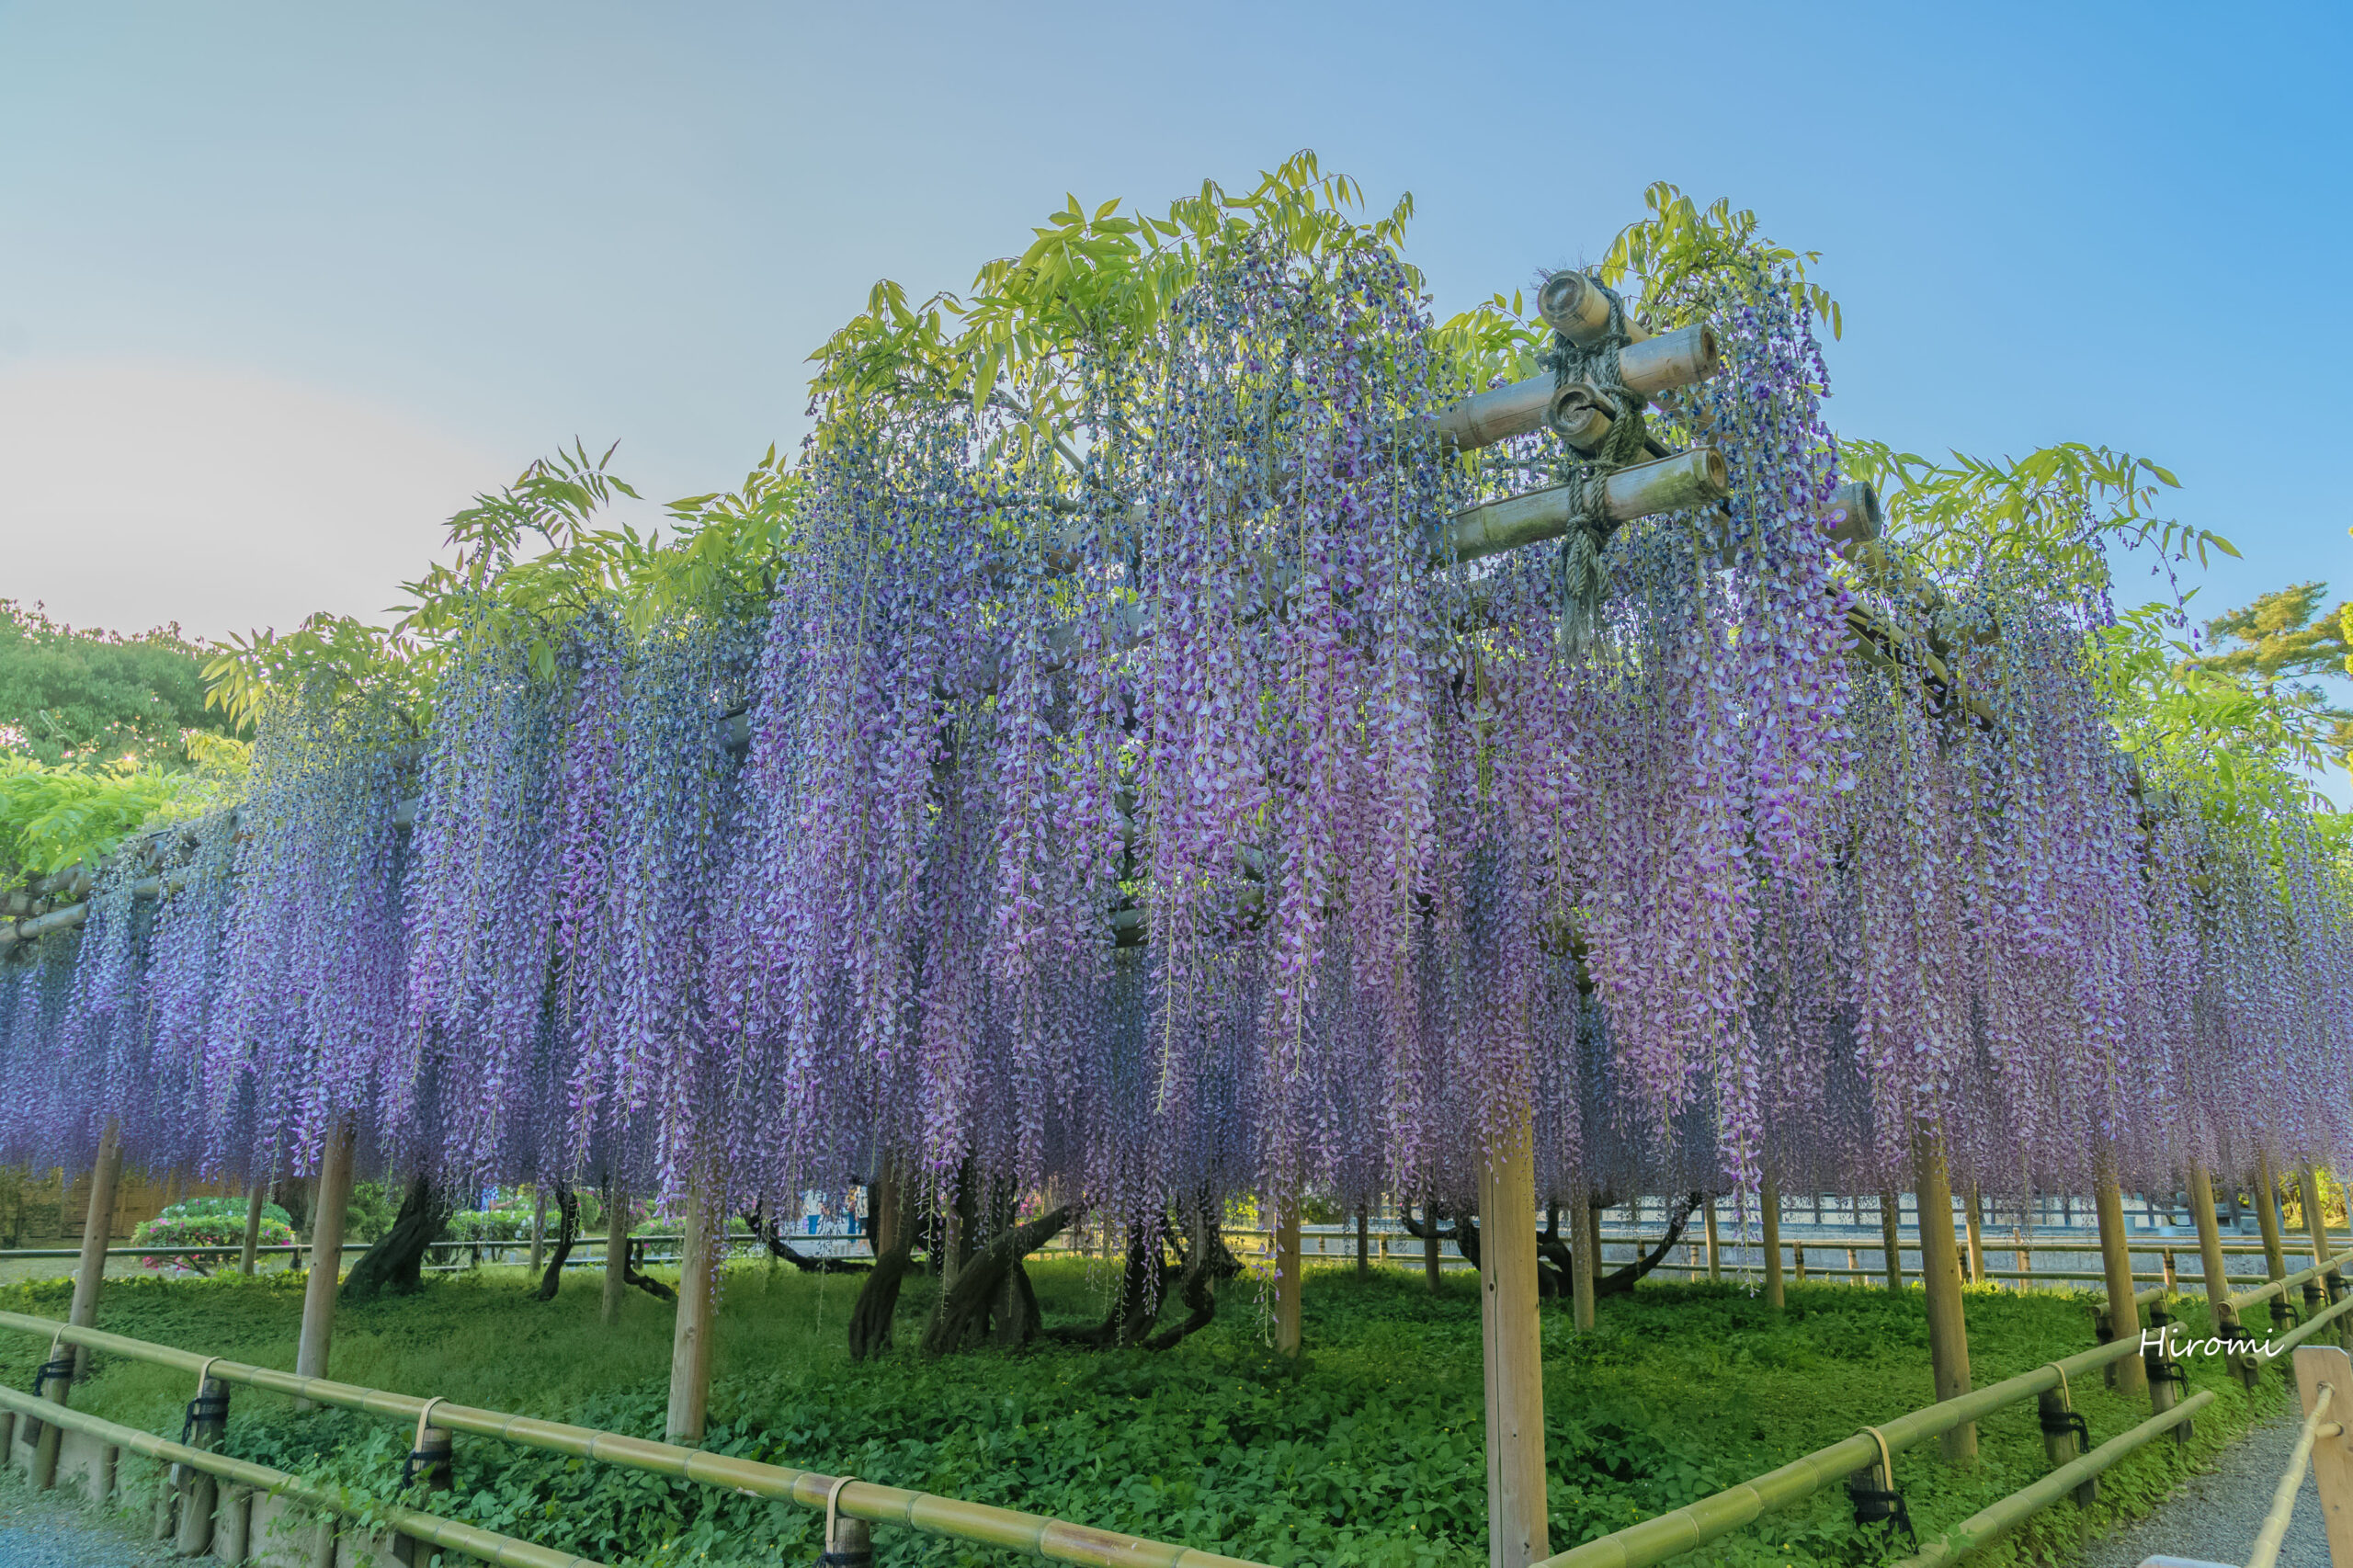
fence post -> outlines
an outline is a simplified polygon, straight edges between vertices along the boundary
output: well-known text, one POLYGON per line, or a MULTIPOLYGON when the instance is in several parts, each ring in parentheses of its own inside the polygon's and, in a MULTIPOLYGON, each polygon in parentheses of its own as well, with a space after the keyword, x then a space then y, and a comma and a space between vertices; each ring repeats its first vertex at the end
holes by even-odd
MULTIPOLYGON (((173 1468, 178 1504, 175 1544, 175 1555, 188 1557, 203 1555, 212 1549, 219 1490, 216 1479, 209 1473, 176 1464, 173 1468)), ((196 1400, 190 1408, 186 1440, 191 1447, 209 1451, 218 1448, 224 1434, 229 1395, 227 1384, 207 1376, 199 1381, 196 1400)))
POLYGON ((1716 1195, 1711 1193, 1706 1196, 1702 1204, 1707 1276, 1710 1282, 1719 1282, 1722 1277, 1716 1195))
POLYGON ((716 1294, 714 1231, 725 1225, 723 1211, 714 1221, 713 1209, 724 1203, 706 1189, 717 1186, 710 1178, 692 1184, 687 1195, 665 1440, 676 1444, 699 1444, 707 1420, 711 1344, 716 1294))
MULTIPOLYGON (((94 1164, 78 1267, 67 1319, 74 1326, 93 1326, 104 1273, 107 1248, 110 1236, 121 1165, 119 1125, 110 1119, 103 1131, 94 1164)), ((32 1460, 31 1479, 36 1489, 48 1490, 54 1483, 63 1430, 53 1424, 43 1423, 32 1460)), ((78 1345, 71 1350, 71 1374, 49 1380, 45 1390, 52 1403, 69 1404, 71 1387, 87 1367, 87 1352, 78 1345)))
MULTIPOLYGON (((1480 1275, 1484 1377, 1490 1568, 1526 1568, 1550 1555, 1537 1278, 1532 1132, 1529 1111, 1523 1105, 1498 1135, 1480 1163, 1480 1275)), ((1576 1195, 1580 1214, 1591 1211, 1582 1194, 1576 1195)))
MULTIPOLYGON (((2312 1459, 2331 1562, 2336 1564, 2353 1563, 2353 1440, 2347 1437, 2353 1420, 2334 1422, 2336 1432, 2315 1438, 2312 1459)), ((2353 1397, 2353 1360, 2342 1347, 2306 1344, 2293 1352, 2293 1369, 2301 1396, 2301 1408, 2308 1417, 2324 1382, 2334 1387, 2332 1405, 2353 1397)))
POLYGON ((1893 1188, 1882 1189, 1880 1196, 1882 1223, 1883 1256, 1888 1290, 1899 1292, 1903 1288, 1900 1226, 1900 1194, 1893 1188))
POLYGON ((1969 1278, 1973 1283, 1982 1284, 1985 1282, 1984 1251, 1981 1224, 1981 1196, 1978 1183, 1973 1180, 1969 1184, 1964 1199, 1964 1205, 1969 1266, 1969 1278))
POLYGON ((1274 1348, 1281 1355, 1297 1357, 1302 1348, 1302 1260, 1298 1196, 1294 1194, 1282 1199, 1277 1210, 1273 1245, 1278 1274, 1274 1348))
MULTIPOLYGON (((2103 1150, 2097 1159, 2095 1176, 2095 1206, 2107 1292, 2106 1311, 2111 1338, 2140 1339, 2141 1322, 2131 1274, 2130 1242, 2124 1228, 2120 1183, 2111 1151, 2103 1150)), ((2149 1383, 2141 1356, 2123 1357, 2112 1363, 2117 1392, 2127 1398, 2149 1394, 2149 1383)))
MULTIPOLYGON (((1915 1133, 1915 1195, 1919 1208, 1919 1236, 1935 1393, 1939 1402, 1958 1397, 1971 1389, 1970 1358, 1948 1170, 1940 1136, 1923 1125, 1915 1133)), ((1939 1443, 1945 1459, 1959 1465, 1972 1462, 1978 1450, 1974 1423, 1964 1423, 1945 1433, 1939 1443)))
POLYGON ((1763 1175, 1760 1197, 1760 1211, 1765 1268, 1764 1300, 1768 1309, 1779 1310, 1786 1304, 1779 1239, 1779 1195, 1777 1172, 1769 1166, 1763 1175))

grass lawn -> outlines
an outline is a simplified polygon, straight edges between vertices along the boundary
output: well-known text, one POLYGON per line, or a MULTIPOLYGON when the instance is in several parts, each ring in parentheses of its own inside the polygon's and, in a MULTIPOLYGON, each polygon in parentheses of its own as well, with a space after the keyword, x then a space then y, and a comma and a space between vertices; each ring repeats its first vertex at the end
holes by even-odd
MULTIPOLYGON (((1481 1369, 1475 1279, 1463 1274, 1432 1295, 1417 1273, 1308 1268, 1302 1365, 1270 1353, 1256 1286, 1231 1284, 1219 1323, 1167 1354, 1038 1348, 926 1361, 913 1351, 933 1288, 910 1281, 892 1357, 857 1368, 843 1348, 857 1277, 809 1277, 752 1262, 729 1268, 721 1312, 710 1446, 720 1450, 1046 1514, 1279 1564, 1484 1564, 1481 1369)), ((1714 1492, 1931 1401, 1921 1294, 1834 1285, 1792 1286, 1778 1315, 1737 1284, 1645 1284, 1634 1297, 1603 1302, 1598 1332, 1580 1336, 1550 1303, 1542 1317, 1554 1551, 1714 1492)), ((342 1312, 330 1373, 341 1381, 659 1437, 669 1356, 670 1309, 634 1290, 618 1329, 598 1323, 599 1276, 575 1275, 552 1304, 529 1300, 519 1269, 438 1278, 422 1294, 342 1312)), ((454 1512, 486 1526, 615 1563, 810 1561, 818 1549, 815 1516, 797 1509, 460 1436, 454 1512)), ((108 1281, 98 1322, 111 1331, 260 1364, 290 1368, 300 1312, 299 1278, 108 1281)), ((258 1460, 382 1491, 395 1480, 410 1433, 393 1423, 333 1411, 296 1415, 282 1398, 233 1390, 229 1448, 258 1460)), ((1966 1474, 1942 1465, 1931 1443, 1897 1460, 1899 1481, 1923 1534, 1956 1522, 2046 1470, 2032 1400, 1983 1424, 1981 1460, 1966 1474)), ((2214 1360, 2192 1359, 2192 1386, 2220 1391, 2188 1447, 2161 1438, 2107 1476, 2090 1526, 2146 1510, 2200 1460, 2287 1400, 2276 1372, 2252 1398, 2214 1360)), ((1974 1375, 1981 1387, 2094 1344, 2084 1298, 1977 1290, 1968 1298, 1974 1375)), ((1693 1564, 1852 1564, 1892 1555, 1854 1526, 1836 1490, 1683 1560, 1693 1564)), ((76 1405, 156 1432, 177 1433, 188 1375, 117 1360, 77 1392, 76 1405)), ((1053 1257, 1032 1267, 1048 1323, 1096 1321, 1113 1277, 1108 1264, 1053 1257)), ((2065 1504, 1980 1561, 2064 1562, 2079 1525, 2065 1504)), ((980 1562, 1006 1555, 885 1528, 877 1554, 888 1565, 980 1562)), ((2094 1381, 2075 1391, 2097 1444, 2146 1415, 2094 1381)), ((63 1282, 0 1288, 0 1307, 63 1318, 69 1292, 63 1282)), ((23 1389, 46 1346, 0 1335, 0 1375, 23 1389)), ((2183 1304, 2185 1322, 2203 1329, 2203 1305, 2183 1304)))

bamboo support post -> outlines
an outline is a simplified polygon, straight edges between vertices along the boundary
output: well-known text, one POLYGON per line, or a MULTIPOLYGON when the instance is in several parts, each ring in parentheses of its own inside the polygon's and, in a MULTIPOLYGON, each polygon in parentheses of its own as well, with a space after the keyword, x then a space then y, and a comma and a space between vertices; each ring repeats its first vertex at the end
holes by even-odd
MULTIPOLYGON (((2039 1423, 2045 1445, 2047 1464, 2055 1471, 2079 1458, 2084 1447, 2068 1417, 2071 1413, 2067 1403, 2056 1388, 2044 1390, 2037 1396, 2039 1423)), ((2098 1496, 2097 1477, 2086 1480, 2076 1491, 2074 1499, 2079 1511, 2092 1507, 2098 1496)))
POLYGON ((1764 1301, 1768 1309, 1779 1310, 1786 1305, 1779 1233, 1779 1197, 1777 1173, 1768 1168, 1763 1176, 1760 1199, 1760 1210, 1764 1260, 1764 1301))
MULTIPOLYGON (((2239 1332, 2238 1317, 2232 1304, 2225 1256, 2222 1250, 2216 1204, 2209 1174, 2203 1165, 2192 1161, 2186 1169, 2185 1181, 2199 1242, 2205 1295, 2209 1304, 2211 1331, 2228 1339, 2239 1332)), ((2256 1364, 2252 1356, 2234 1356, 2232 1361, 2245 1381, 2252 1388, 2256 1364)))
MULTIPOLYGON (((1925 1128, 1915 1134, 1915 1194, 1919 1209, 1919 1243, 1935 1393, 1939 1402, 1959 1398, 1971 1391, 1971 1374, 1965 1313, 1947 1165, 1940 1137, 1925 1128)), ((1974 1423, 1962 1423, 1942 1435, 1941 1450, 1947 1460, 1962 1465, 1973 1461, 1978 1449, 1974 1423)))
POLYGON ((700 1443, 706 1426, 716 1298, 715 1232, 725 1221, 712 1214, 713 1199, 699 1186, 687 1198, 665 1441, 688 1445, 700 1443))
POLYGON ((1805 1246, 1800 1243, 1792 1243, 1790 1249, 1790 1280, 1802 1285, 1806 1278, 1805 1246))
MULTIPOLYGON (((2332 1255, 2326 1237, 2325 1213, 2318 1177, 2319 1167, 2307 1164, 2300 1175, 2301 1206, 2314 1263, 2325 1268, 2332 1255)), ((2341 1280, 2325 1280, 2333 1301, 2341 1280)))
POLYGON ((630 1247, 630 1201, 617 1182, 608 1183, 606 1198, 607 1241, 599 1318, 607 1327, 619 1324, 627 1290, 630 1247))
POLYGON ((1904 1287, 1902 1263, 1900 1223, 1900 1192, 1890 1187, 1880 1193, 1883 1250, 1883 1260, 1888 1290, 1899 1292, 1904 1287))
MULTIPOLYGON (((2131 1272, 2130 1239, 2125 1230, 2120 1184, 2112 1157, 2103 1153, 2095 1173, 2095 1207, 2107 1295, 2106 1308, 2109 1334, 2112 1339, 2138 1341, 2142 1323, 2131 1272)), ((2143 1360, 2136 1356, 2114 1362, 2115 1388, 2126 1398, 2149 1394, 2149 1384, 2143 1360)))
POLYGON ((1982 1224, 1982 1208, 1980 1187, 1973 1180, 1969 1186, 1964 1198, 1964 1207, 1968 1256, 1968 1278, 1972 1283, 1984 1283, 1986 1278, 1982 1224))
POLYGON ((1273 1346, 1279 1354, 1295 1357, 1301 1353, 1302 1286, 1298 1195, 1287 1196, 1278 1208, 1273 1243, 1278 1278, 1273 1346))
MULTIPOLYGON (((2274 1282, 2288 1277, 2277 1199, 2277 1184, 2269 1165, 2268 1153, 2258 1156, 2255 1201, 2259 1233, 2266 1258, 2267 1278, 2274 1282)), ((2275 1301, 2269 1310, 2274 1326, 2278 1326, 2284 1301, 2283 1298, 2275 1301)))
POLYGON ((1707 1277, 1711 1282, 1719 1282, 1722 1277, 1718 1216, 1716 1197, 1711 1193, 1704 1200, 1702 1207, 1703 1211, 1707 1277))
MULTIPOLYGON (((1534 1172, 1530 1116, 1524 1105, 1485 1153, 1480 1165, 1480 1210, 1483 1223, 1479 1263, 1483 1353, 1490 1568, 1525 1568, 1550 1555, 1535 1228, 1532 1220, 1534 1172)), ((1579 1195, 1579 1210, 1589 1210, 1579 1195)))
MULTIPOLYGON (((314 1192, 311 1245, 295 1369, 301 1377, 324 1377, 327 1370, 348 1203, 352 1188, 355 1129, 351 1120, 342 1119, 327 1135, 314 1192)), ((298 1399, 294 1405, 299 1411, 311 1408, 309 1402, 298 1399)))
MULTIPOLYGON (((109 1119, 103 1132, 94 1162, 78 1266, 67 1321, 74 1327, 94 1326, 112 1226, 121 1165, 119 1124, 109 1119)), ((46 1490, 54 1485, 63 1430, 55 1423, 43 1423, 31 1462, 30 1478, 36 1489, 46 1490)), ((69 1404, 72 1386, 86 1369, 87 1352, 77 1345, 70 1354, 70 1373, 48 1380, 44 1390, 50 1401, 59 1405, 69 1404)))
POLYGON ((240 1273, 249 1278, 257 1273, 259 1236, 267 1205, 269 1183, 265 1179, 256 1179, 249 1195, 240 1257, 240 1273))
POLYGON ((1579 1193, 1572 1203, 1572 1324, 1578 1332, 1591 1332, 1597 1323, 1597 1284, 1601 1265, 1598 1214, 1592 1205, 1589 1195, 1579 1193))

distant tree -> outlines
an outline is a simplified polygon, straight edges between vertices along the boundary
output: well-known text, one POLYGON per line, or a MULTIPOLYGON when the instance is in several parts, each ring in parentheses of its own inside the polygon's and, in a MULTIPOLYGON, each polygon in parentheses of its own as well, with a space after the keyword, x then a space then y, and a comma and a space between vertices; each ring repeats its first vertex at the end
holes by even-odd
POLYGON ((182 635, 176 624, 132 635, 72 627, 17 600, 0 599, 0 749, 46 764, 101 765, 130 757, 168 767, 188 761, 188 731, 228 735, 234 728, 228 715, 206 708, 203 666, 210 651, 182 635))
POLYGON ((2259 693, 2301 718, 2319 746, 2342 763, 2353 750, 2353 710, 2329 702, 2327 692, 2312 678, 2353 675, 2353 601, 2341 602, 2324 612, 2327 584, 2309 580, 2262 595, 2250 603, 2206 621, 2206 647, 2182 659, 2182 669, 2222 677, 2259 693))

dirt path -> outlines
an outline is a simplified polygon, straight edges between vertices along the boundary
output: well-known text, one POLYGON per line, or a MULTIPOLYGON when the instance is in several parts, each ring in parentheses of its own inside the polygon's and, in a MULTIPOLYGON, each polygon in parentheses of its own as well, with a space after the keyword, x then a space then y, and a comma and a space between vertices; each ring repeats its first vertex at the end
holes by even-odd
MULTIPOLYGON (((2243 1563, 2262 1523, 2302 1425, 2302 1413, 2294 1411, 2259 1426, 2220 1456, 2213 1471, 2192 1477, 2151 1516, 2093 1545, 2085 1558, 2086 1568, 2133 1568, 2151 1554, 2232 1564, 2243 1563)), ((2279 1568, 2330 1568, 2315 1485, 2309 1464, 2279 1561, 2279 1568)))

